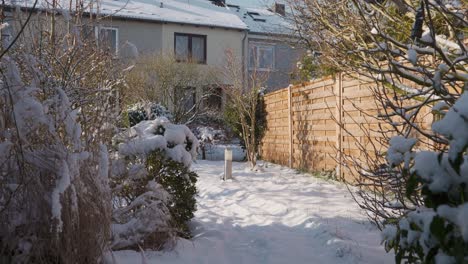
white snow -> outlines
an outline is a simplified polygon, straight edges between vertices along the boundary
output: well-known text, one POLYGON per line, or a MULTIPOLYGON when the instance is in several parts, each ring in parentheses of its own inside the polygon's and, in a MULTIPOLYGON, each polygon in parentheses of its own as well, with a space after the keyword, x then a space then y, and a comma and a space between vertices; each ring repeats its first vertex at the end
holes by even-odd
POLYGON ((190 166, 192 160, 196 157, 199 144, 197 139, 190 130, 189 128, 184 125, 178 125, 170 123, 165 117, 160 117, 152 120, 143 121, 116 136, 114 140, 122 142, 118 146, 119 154, 125 156, 136 155, 134 156, 144 157, 154 150, 158 149, 165 150, 168 156, 173 160, 184 163, 186 166, 190 166), (185 142, 187 139, 192 142, 192 147, 189 151, 185 149, 185 142), (157 130, 161 128, 164 129, 164 135, 157 135, 157 130), (173 147, 169 149, 168 144, 172 144, 173 147))
POLYGON ((446 114, 443 119, 433 124, 432 127, 433 131, 441 134, 448 138, 450 142, 449 159, 454 160, 457 154, 461 152, 468 144, 468 97, 467 93, 463 93, 461 97, 457 101, 451 109, 446 114))
POLYGON ((411 138, 407 138, 400 136, 396 136, 391 138, 390 143, 389 141, 390 146, 387 153, 387 159, 388 163, 392 166, 398 165, 405 161, 406 165, 408 165, 411 154, 409 152, 413 146, 417 143, 417 139, 411 138))
POLYGON ((439 193, 453 191, 458 192, 457 186, 463 183, 468 184, 468 175, 465 167, 461 167, 460 173, 457 173, 450 164, 447 153, 440 156, 436 152, 424 151, 416 153, 413 166, 412 171, 416 172, 418 176, 425 180, 429 188, 432 192, 439 193))
POLYGON ((437 213, 441 216, 447 219, 451 222, 455 224, 459 227, 461 235, 465 241, 468 241, 468 221, 466 221, 468 218, 468 203, 466 203, 454 208, 447 205, 442 205, 437 208, 437 213))
MULTIPOLYGON (((233 163, 233 180, 224 181, 220 180, 223 170, 223 161, 200 161, 192 167, 199 175, 197 186, 199 191, 198 202, 198 209, 191 224, 195 237, 191 240, 180 239, 173 251, 164 252, 146 251, 146 263, 287 263, 393 263, 393 254, 386 254, 380 243, 380 232, 368 222, 352 199, 344 185, 315 178, 309 175, 299 174, 294 170, 269 163, 264 164, 264 172, 245 172, 246 163, 233 163)), ((141 263, 141 253, 134 251, 114 251, 118 264, 133 263, 141 263)))
POLYGON ((291 18, 287 12, 286 17, 284 17, 264 7, 251 7, 239 6, 236 8, 231 8, 232 13, 236 15, 246 24, 248 29, 251 34, 259 33, 261 34, 268 33, 273 35, 278 34, 294 35, 294 23, 292 23, 292 16, 291 18))
POLYGON ((56 187, 53 191, 51 196, 52 196, 51 206, 52 214, 52 219, 56 219, 58 221, 57 228, 60 232, 62 228, 63 222, 61 216, 62 205, 60 199, 61 196, 71 184, 69 167, 67 163, 63 159, 60 169, 60 174, 57 183, 56 187))
POLYGON ((409 61, 414 65, 416 65, 417 64, 418 56, 417 52, 411 47, 410 47, 407 52, 407 57, 408 61, 409 61))

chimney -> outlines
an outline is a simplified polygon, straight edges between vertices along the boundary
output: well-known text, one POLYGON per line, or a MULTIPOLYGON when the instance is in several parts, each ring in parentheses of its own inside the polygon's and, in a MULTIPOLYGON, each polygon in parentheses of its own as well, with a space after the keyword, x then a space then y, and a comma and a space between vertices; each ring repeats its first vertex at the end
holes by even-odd
POLYGON ((225 0, 210 0, 212 3, 216 5, 221 7, 225 7, 226 3, 225 0))
POLYGON ((285 16, 285 4, 280 4, 282 3, 275 2, 275 7, 274 9, 275 13, 276 13, 282 16, 285 16))

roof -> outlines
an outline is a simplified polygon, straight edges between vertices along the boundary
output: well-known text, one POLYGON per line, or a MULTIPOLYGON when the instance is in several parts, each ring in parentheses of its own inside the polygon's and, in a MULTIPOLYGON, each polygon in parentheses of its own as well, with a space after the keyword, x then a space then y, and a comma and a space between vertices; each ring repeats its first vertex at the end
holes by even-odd
MULTIPOLYGON (((98 0, 83 0, 83 8, 87 11, 93 13, 97 13, 97 6, 99 2, 99 10, 100 14, 116 17, 164 22, 189 24, 205 26, 227 28, 243 30, 248 29, 251 33, 268 34, 293 35, 293 26, 287 20, 288 13, 286 13, 286 17, 278 14, 268 9, 266 3, 272 0, 252 0, 249 7, 238 5, 239 0, 227 0, 226 6, 219 6, 214 4, 209 0, 98 0)), ((58 9, 68 10, 70 6, 75 7, 76 0, 55 0, 57 4, 58 9)), ((32 7, 36 0, 9 0, 9 2, 22 7, 32 7)), ((37 9, 50 9, 52 5, 52 0, 38 0, 37 9)), ((239 3, 247 3, 247 1, 243 0, 239 3)))
POLYGON ((265 6, 257 6, 247 7, 232 3, 236 1, 228 1, 226 5, 229 9, 241 19, 247 26, 247 28, 251 33, 268 34, 293 35, 293 30, 294 26, 289 22, 288 17, 288 13, 284 16, 274 12, 265 6))
POLYGON ((241 19, 230 12, 228 8, 216 6, 205 0, 119 0, 101 0, 101 13, 106 14, 113 14, 120 17, 145 19, 166 22, 170 22, 190 24, 239 29, 246 29, 246 25, 241 19))
MULTIPOLYGON (((238 29, 246 29, 247 25, 227 8, 214 5, 210 2, 205 0, 100 0, 99 2, 91 0, 84 0, 84 9, 93 13, 97 13, 97 2, 100 6, 99 11, 101 15, 111 15, 115 17, 156 21, 200 25, 205 26, 238 29)), ((10 0, 10 3, 24 7, 32 7, 35 0, 10 0)), ((38 0, 37 9, 46 9, 51 7, 52 0, 38 0)), ((70 0, 60 0, 56 0, 59 9, 69 10, 70 0)), ((74 3, 70 6, 75 6, 74 3)))

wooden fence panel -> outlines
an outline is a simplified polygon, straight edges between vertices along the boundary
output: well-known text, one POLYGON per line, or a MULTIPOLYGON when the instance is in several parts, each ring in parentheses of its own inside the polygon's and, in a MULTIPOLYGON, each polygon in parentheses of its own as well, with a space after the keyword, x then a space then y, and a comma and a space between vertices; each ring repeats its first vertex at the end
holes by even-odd
POLYGON ((272 162, 283 165, 289 165, 289 146, 290 136, 288 123, 289 121, 289 98, 288 89, 283 89, 266 95, 264 99, 265 103, 266 117, 266 129, 265 134, 262 140, 261 151, 263 158, 272 162))
MULTIPOLYGON (((372 80, 362 76, 339 74, 333 78, 325 78, 297 86, 293 86, 265 95, 267 129, 260 145, 261 156, 265 160, 295 168, 313 171, 335 171, 341 179, 352 181, 357 169, 350 166, 342 166, 344 162, 342 154, 349 155, 357 159, 364 158, 364 154, 382 153, 385 149, 385 136, 380 132, 389 126, 377 118, 382 112, 383 107, 375 100, 374 92, 376 85, 372 80)), ((429 129, 433 118, 429 107, 417 122, 423 129, 429 129)))

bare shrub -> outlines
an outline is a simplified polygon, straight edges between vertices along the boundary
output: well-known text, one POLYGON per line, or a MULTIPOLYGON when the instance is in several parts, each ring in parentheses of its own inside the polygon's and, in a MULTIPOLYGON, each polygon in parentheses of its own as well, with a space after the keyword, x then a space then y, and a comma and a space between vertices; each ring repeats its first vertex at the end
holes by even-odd
POLYGON ((160 103, 172 112, 174 123, 183 123, 187 124, 191 122, 198 116, 204 113, 206 109, 204 104, 207 98, 212 95, 214 87, 213 85, 218 83, 219 74, 216 68, 206 65, 201 65, 194 63, 181 63, 177 62, 172 54, 154 54, 149 56, 141 56, 137 61, 135 66, 126 79, 128 90, 124 90, 125 105, 146 101, 156 103, 160 103))
POLYGON ((243 140, 247 154, 247 158, 253 170, 256 166, 258 151, 258 146, 263 132, 265 116, 263 112, 263 98, 264 84, 268 78, 269 72, 261 72, 254 70, 248 74, 248 78, 246 81, 242 65, 242 60, 236 57, 229 49, 226 53, 226 71, 225 69, 226 78, 232 81, 232 85, 223 85, 223 91, 226 96, 226 101, 225 118, 234 131, 238 133, 243 140))

